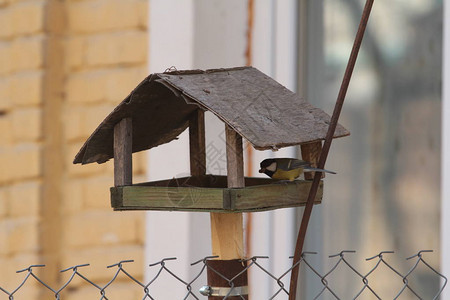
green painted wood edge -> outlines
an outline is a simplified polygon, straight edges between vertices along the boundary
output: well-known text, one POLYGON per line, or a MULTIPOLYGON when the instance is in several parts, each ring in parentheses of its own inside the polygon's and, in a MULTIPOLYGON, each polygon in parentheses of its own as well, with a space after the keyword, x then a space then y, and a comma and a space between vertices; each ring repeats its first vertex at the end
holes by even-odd
MULTIPOLYGON (((303 206, 305 205, 311 183, 311 181, 297 181, 291 182, 247 187, 234 189, 224 188, 173 187, 135 186, 131 186, 111 187, 111 206, 116 210, 150 210, 173 211, 227 212, 251 212, 264 211, 282 208, 303 206)), ((321 203, 323 192, 323 182, 321 182, 314 203, 317 204, 321 203)))

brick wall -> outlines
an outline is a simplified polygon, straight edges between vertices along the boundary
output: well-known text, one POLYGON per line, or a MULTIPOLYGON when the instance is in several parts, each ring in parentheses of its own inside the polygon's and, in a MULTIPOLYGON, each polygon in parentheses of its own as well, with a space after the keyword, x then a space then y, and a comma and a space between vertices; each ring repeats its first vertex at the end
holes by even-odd
MULTIPOLYGON (((39 263, 48 264, 41 276, 56 288, 62 282, 56 271, 75 264, 92 263, 85 273, 99 284, 108 282, 113 274, 104 267, 123 259, 134 259, 128 270, 138 277, 143 275, 144 214, 137 212, 112 212, 109 202, 109 187, 113 185, 112 162, 82 166, 71 163, 82 144, 101 121, 147 74, 148 35, 147 30, 147 0, 84 0, 76 1, 36 0, 0 0, 0 267, 0 286, 10 291, 17 286, 22 275, 15 276, 15 270, 39 263)), ((99 294, 96 290, 78 283, 65 296, 69 299, 93 299, 99 294)), ((137 299, 137 294, 130 289, 129 281, 123 281, 109 291, 117 290, 116 299, 137 299)), ((38 292, 34 284, 29 284, 19 294, 26 299, 48 299, 48 294, 38 292)), ((144 154, 134 154, 135 181, 143 179, 145 172, 144 154)))

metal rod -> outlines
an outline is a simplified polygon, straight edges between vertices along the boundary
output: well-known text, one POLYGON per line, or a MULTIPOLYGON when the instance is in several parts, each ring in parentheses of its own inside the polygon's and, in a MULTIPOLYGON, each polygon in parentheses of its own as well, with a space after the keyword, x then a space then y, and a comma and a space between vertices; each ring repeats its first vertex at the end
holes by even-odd
MULTIPOLYGON (((329 127, 320 156, 318 164, 318 168, 324 168, 334 134, 343 105, 350 81, 362 41, 369 17, 374 0, 367 0, 363 11, 359 26, 342 82, 330 123, 329 127)), ((300 261, 308 225, 312 210, 315 197, 318 189, 322 174, 316 171, 313 181, 303 215, 300 228, 297 239, 294 255, 293 266, 290 283, 290 287, 289 300, 296 300, 297 287, 299 268, 296 264, 300 261)))

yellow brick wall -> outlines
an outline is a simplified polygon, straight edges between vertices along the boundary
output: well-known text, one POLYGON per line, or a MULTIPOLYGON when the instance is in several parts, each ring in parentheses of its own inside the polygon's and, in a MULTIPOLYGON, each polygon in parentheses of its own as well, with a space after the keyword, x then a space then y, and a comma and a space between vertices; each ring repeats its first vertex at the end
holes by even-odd
MULTIPOLYGON (((147 28, 148 0, 0 0, 0 267, 0 286, 11 291, 18 285, 22 276, 14 272, 31 264, 47 263, 48 267, 40 275, 54 287, 61 286, 62 280, 56 271, 76 264, 91 263, 83 272, 100 286, 112 278, 113 272, 105 266, 126 259, 134 259, 135 263, 128 265, 129 272, 141 279, 143 275, 144 214, 140 212, 112 212, 109 201, 109 188, 113 183, 113 169, 112 162, 82 166, 72 164, 73 158, 85 140, 101 121, 147 74, 148 33, 147 28)), ((138 299, 138 287, 121 277, 111 290, 113 299, 138 299)), ((69 299, 95 299, 99 292, 77 281, 70 290, 62 294, 69 299)), ((25 299, 48 299, 49 294, 38 290, 35 283, 28 283, 19 295, 25 299)), ((143 180, 145 172, 145 155, 141 153, 133 155, 135 181, 143 180)))

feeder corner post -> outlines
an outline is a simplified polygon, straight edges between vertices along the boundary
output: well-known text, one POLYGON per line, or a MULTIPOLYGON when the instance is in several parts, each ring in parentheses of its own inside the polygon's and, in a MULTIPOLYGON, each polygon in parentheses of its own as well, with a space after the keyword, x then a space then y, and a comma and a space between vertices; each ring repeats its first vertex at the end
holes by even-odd
MULTIPOLYGON (((306 144, 300 144, 302 159, 305 161, 310 162, 312 167, 317 167, 322 149, 322 142, 320 141, 310 143, 306 144)), ((304 175, 305 180, 313 180, 314 176, 314 172, 305 172, 304 175)), ((324 172, 321 172, 322 178, 326 177, 324 172)))
POLYGON ((206 174, 206 160, 205 137, 205 124, 204 111, 200 109, 196 109, 191 115, 189 119, 189 140, 190 170, 191 176, 197 176, 206 174))
POLYGON ((132 185, 132 118, 124 118, 114 126, 114 139, 113 143, 114 159, 114 187, 132 185))

